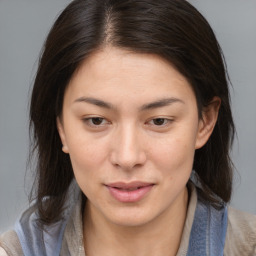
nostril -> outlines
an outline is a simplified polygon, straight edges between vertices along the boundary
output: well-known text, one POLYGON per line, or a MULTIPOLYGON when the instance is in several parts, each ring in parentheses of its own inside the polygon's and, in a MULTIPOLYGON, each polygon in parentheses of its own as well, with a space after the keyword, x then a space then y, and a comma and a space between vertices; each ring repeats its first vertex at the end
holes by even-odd
POLYGON ((136 167, 136 168, 140 167, 144 165, 146 160, 146 155, 142 146, 139 142, 139 141, 134 138, 126 138, 130 136, 126 136, 125 140, 121 138, 118 143, 114 144, 112 144, 112 149, 110 157, 111 164, 116 167, 128 170, 130 170, 136 167))

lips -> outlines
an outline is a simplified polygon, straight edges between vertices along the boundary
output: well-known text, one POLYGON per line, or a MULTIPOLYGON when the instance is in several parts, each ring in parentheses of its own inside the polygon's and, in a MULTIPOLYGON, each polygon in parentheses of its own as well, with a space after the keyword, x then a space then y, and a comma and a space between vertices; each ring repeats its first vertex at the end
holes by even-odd
POLYGON ((113 183, 106 185, 112 197, 113 197, 117 200, 124 203, 128 203, 137 202, 141 200, 150 192, 154 185, 155 184, 137 181, 135 182, 127 183, 121 182, 113 183))

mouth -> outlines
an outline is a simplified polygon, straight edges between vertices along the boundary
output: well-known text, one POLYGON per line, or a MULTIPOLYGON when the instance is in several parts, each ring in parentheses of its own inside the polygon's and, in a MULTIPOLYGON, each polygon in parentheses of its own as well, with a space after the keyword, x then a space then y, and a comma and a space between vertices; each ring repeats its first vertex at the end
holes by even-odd
POLYGON ((127 183, 121 182, 114 183, 106 185, 110 193, 113 198, 120 202, 127 203, 137 202, 143 199, 151 190, 155 184, 151 183, 140 182, 136 181, 136 182, 127 183))

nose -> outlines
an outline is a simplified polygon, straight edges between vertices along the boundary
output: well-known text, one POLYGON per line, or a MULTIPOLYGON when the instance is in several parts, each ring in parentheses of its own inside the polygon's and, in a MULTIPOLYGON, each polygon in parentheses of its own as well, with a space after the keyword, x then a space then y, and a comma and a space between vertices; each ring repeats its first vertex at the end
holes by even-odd
POLYGON ((116 132, 112 141, 112 150, 110 158, 112 164, 116 166, 125 170, 131 170, 136 167, 143 166, 146 161, 146 154, 142 139, 139 134, 135 127, 127 126, 125 128, 121 128, 116 132))

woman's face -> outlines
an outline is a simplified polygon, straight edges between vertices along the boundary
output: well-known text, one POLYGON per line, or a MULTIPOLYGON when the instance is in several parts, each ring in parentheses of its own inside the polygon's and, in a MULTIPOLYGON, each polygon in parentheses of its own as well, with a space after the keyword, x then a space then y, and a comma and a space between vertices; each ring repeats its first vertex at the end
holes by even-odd
POLYGON ((134 53, 114 48, 107 48, 93 54, 83 62, 80 68, 73 76, 65 92, 62 117, 58 121, 58 127, 63 145, 63 151, 70 155, 75 177, 81 189, 88 199, 88 205, 92 212, 110 222, 121 225, 132 226, 145 224, 166 214, 179 213, 181 205, 183 205, 186 197, 186 185, 191 173, 195 149, 201 147, 208 139, 203 135, 204 123, 198 119, 198 111, 195 95, 187 80, 168 63, 156 55, 134 53))

